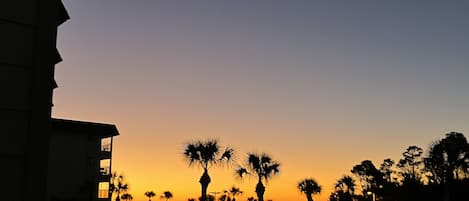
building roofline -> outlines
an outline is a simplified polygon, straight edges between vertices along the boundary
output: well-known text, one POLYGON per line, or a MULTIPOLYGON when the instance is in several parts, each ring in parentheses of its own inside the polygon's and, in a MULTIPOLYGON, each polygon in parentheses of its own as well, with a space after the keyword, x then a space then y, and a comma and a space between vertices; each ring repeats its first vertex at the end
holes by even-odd
POLYGON ((116 126, 112 124, 108 124, 92 122, 79 121, 75 120, 62 119, 52 118, 52 131, 63 131, 73 133, 83 133, 91 136, 106 137, 110 137, 119 135, 119 133, 116 126))

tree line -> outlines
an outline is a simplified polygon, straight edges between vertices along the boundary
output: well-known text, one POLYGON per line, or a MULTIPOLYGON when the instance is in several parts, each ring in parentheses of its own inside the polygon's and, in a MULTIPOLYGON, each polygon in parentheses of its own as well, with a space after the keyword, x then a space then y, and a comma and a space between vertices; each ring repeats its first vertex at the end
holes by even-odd
POLYGON ((402 158, 397 161, 387 158, 377 167, 369 160, 365 160, 354 166, 351 170, 352 175, 346 175, 336 181, 335 187, 335 191, 331 193, 329 201, 368 201, 372 200, 389 201, 412 201, 416 200, 439 201, 468 200, 469 197, 466 191, 469 189, 469 145, 463 133, 451 132, 446 134, 444 138, 431 143, 426 154, 423 149, 414 145, 407 148, 402 154, 402 158))
MULTIPOLYGON (((334 185, 334 189, 329 196, 329 201, 413 201, 417 200, 440 201, 467 200, 469 197, 466 192, 469 188, 469 145, 463 133, 450 132, 442 139, 433 142, 426 153, 418 146, 409 146, 402 154, 402 158, 396 162, 389 158, 385 159, 377 168, 371 160, 365 160, 351 168, 350 175, 345 175, 338 179, 334 185)), ((200 201, 214 201, 215 197, 206 193, 212 179, 209 173, 210 168, 224 164, 229 164, 233 162, 234 149, 229 147, 222 148, 217 140, 209 139, 207 140, 198 140, 188 143, 184 147, 183 155, 189 166, 199 166, 203 171, 199 181, 201 188, 200 201)), ((234 171, 238 177, 243 178, 250 175, 258 181, 254 188, 257 198, 249 197, 247 201, 264 201, 264 195, 267 181, 280 172, 280 163, 265 153, 248 153, 245 164, 237 166, 234 171)), ((303 193, 308 201, 313 201, 313 195, 321 192, 322 188, 314 178, 306 178, 297 183, 298 190, 303 193)), ((115 176, 111 185, 111 191, 116 194, 116 201, 133 199, 128 193, 123 194, 128 188, 128 184, 123 183, 123 177, 115 176)), ((236 196, 242 193, 240 189, 233 186, 230 190, 226 190, 218 201, 236 201, 236 196)), ((161 197, 169 200, 173 196, 171 192, 165 191, 161 197)), ((152 190, 145 193, 149 200, 156 195, 152 190)), ((193 197, 187 201, 196 201, 193 197)))

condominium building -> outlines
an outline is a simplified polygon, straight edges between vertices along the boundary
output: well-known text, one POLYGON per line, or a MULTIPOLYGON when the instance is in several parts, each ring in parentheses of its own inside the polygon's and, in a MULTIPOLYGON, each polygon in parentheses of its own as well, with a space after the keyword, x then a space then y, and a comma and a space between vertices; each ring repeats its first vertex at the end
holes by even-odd
POLYGON ((110 187, 112 156, 112 147, 113 137, 119 134, 115 125, 107 124, 60 119, 52 119, 52 129, 50 141, 48 177, 49 197, 54 200, 96 201, 99 197, 100 201, 110 200, 110 187))
POLYGON ((2 195, 2 200, 11 201, 48 201, 62 197, 71 200, 82 200, 83 194, 76 194, 76 184, 84 191, 83 188, 91 188, 90 200, 97 200, 99 181, 109 181, 109 174, 98 174, 96 170, 106 170, 107 167, 100 167, 95 165, 106 159, 110 159, 110 152, 100 151, 99 147, 103 145, 102 140, 107 137, 117 136, 117 129, 111 125, 54 119, 51 118, 51 113, 53 90, 57 86, 54 80, 55 64, 61 61, 61 57, 56 48, 57 28, 69 18, 61 0, 0 0, 0 159, 0 170, 3 174, 0 184, 2 195))

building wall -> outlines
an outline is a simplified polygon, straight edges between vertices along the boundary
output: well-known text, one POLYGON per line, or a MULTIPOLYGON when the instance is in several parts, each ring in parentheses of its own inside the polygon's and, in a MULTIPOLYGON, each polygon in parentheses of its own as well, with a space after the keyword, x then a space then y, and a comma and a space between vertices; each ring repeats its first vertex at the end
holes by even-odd
POLYGON ((60 16, 62 5, 59 0, 0 0, 0 7, 0 123, 0 170, 3 174, 0 184, 3 193, 2 200, 16 201, 25 200, 46 201, 48 134, 50 124, 54 69, 54 64, 60 60, 56 51, 56 42, 57 26, 60 22, 60 16))
POLYGON ((74 133, 59 131, 52 133, 50 141, 48 183, 48 197, 53 198, 58 198, 62 200, 91 201, 97 199, 98 180, 99 170, 99 163, 100 139, 98 138, 88 136, 87 133, 74 133))
POLYGON ((49 179, 48 183, 49 189, 49 197, 54 197, 64 199, 79 197, 81 185, 84 185, 86 180, 85 178, 86 174, 85 170, 86 168, 86 156, 87 136, 75 135, 66 135, 58 133, 51 136, 49 158, 49 179))

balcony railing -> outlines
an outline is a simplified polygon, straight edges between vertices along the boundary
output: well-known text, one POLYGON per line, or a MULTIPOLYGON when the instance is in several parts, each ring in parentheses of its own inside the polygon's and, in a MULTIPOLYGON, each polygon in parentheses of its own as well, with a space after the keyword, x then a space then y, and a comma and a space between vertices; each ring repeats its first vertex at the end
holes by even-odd
POLYGON ((100 167, 100 175, 103 176, 109 176, 111 174, 110 167, 100 167))
POLYGON ((101 151, 104 152, 111 152, 111 144, 109 143, 105 144, 102 144, 101 147, 101 151))

